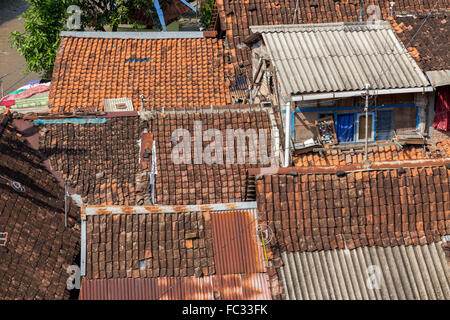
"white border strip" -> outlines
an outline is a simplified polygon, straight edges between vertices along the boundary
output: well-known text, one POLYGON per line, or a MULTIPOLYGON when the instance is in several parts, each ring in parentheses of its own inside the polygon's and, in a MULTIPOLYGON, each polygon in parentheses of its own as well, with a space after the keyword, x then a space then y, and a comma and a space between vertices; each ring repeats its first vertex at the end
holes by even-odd
POLYGON ((249 202, 222 203, 218 204, 192 205, 160 205, 138 206, 86 206, 86 216, 106 214, 139 214, 162 213, 172 213, 191 212, 214 211, 225 211, 242 210, 257 209, 257 201, 253 201, 249 202))
POLYGON ((81 276, 85 276, 86 272, 86 222, 85 220, 81 220, 81 242, 80 265, 81 263, 80 270, 81 268, 80 273, 81 276))
MULTIPOLYGON (((365 90, 361 90, 357 91, 340 92, 328 93, 307 94, 299 95, 291 95, 291 101, 305 101, 326 99, 335 98, 339 98, 360 96, 366 92, 365 90)), ((426 87, 409 88, 397 89, 387 89, 373 90, 369 90, 369 94, 372 95, 395 94, 406 93, 416 93, 431 92, 434 90, 432 86, 426 87)))

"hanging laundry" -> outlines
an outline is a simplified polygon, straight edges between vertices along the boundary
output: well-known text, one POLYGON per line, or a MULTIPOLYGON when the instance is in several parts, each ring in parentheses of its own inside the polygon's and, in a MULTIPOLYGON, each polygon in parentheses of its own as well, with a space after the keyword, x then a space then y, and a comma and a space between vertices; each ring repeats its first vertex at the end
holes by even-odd
POLYGON ((450 131, 450 86, 439 88, 437 96, 435 116, 434 118, 433 127, 439 130, 444 131, 450 131))

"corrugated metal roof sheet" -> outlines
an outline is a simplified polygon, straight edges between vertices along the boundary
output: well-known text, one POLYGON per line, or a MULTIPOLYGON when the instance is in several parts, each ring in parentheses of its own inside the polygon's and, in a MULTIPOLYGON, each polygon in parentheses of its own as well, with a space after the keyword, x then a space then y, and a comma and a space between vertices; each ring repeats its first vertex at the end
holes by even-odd
POLYGON ((370 84, 372 89, 417 88, 429 85, 426 77, 416 63, 396 36, 388 23, 384 21, 378 21, 374 24, 360 23, 335 23, 296 25, 258 26, 250 27, 253 33, 261 33, 279 76, 283 94, 298 94, 322 92, 332 92, 364 90, 366 84, 370 84))
POLYGON ((268 275, 263 273, 253 273, 255 274, 237 275, 218 275, 202 277, 183 277, 169 278, 165 277, 155 278, 144 278, 107 279, 89 280, 83 279, 80 294, 80 300, 190 300, 212 300, 216 299, 227 300, 271 300, 271 296, 268 275))
POLYGON ((433 87, 443 86, 450 85, 450 70, 441 70, 437 71, 430 71, 426 72, 426 76, 427 75, 430 82, 433 87))
POLYGON ((211 214, 212 228, 214 259, 216 271, 217 274, 252 273, 255 272, 264 272, 264 262, 257 238, 256 231, 256 227, 255 210, 247 210, 243 211, 228 211, 213 213, 211 214))
POLYGON ((368 299, 372 300, 387 299, 401 300, 422 299, 450 299, 450 269, 446 261, 442 247, 438 242, 427 245, 384 247, 361 247, 351 250, 331 250, 308 252, 281 253, 284 265, 281 269, 281 275, 287 299, 337 299, 349 300, 368 299), (368 279, 373 273, 368 271, 368 266, 380 266, 379 289, 369 289, 368 279))

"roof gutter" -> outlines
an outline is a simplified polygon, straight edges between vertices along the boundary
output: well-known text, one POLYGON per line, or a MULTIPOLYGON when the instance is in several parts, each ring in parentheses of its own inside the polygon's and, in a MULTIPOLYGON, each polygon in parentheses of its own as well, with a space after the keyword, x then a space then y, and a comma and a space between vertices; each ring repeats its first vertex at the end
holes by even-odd
MULTIPOLYGON (((338 92, 326 93, 320 93, 297 95, 292 95, 289 101, 306 101, 327 99, 338 98, 342 98, 360 96, 366 93, 366 90, 359 90, 355 91, 338 92)), ((431 92, 434 90, 432 86, 426 86, 428 87, 410 88, 387 89, 373 90, 369 90, 369 95, 399 94, 404 93, 420 93, 431 92)))

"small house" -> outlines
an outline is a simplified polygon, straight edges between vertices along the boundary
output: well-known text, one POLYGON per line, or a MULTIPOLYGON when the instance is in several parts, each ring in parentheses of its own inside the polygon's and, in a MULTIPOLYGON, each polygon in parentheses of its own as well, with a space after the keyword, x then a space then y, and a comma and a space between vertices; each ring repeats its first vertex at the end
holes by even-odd
POLYGON ((256 101, 269 101, 280 107, 285 131, 288 127, 292 140, 291 146, 298 150, 306 149, 311 146, 325 146, 339 144, 351 144, 363 142, 375 143, 390 140, 395 137, 400 141, 420 141, 423 137, 427 121, 427 110, 433 89, 426 76, 398 38, 389 23, 384 21, 378 21, 371 23, 331 23, 298 25, 254 26, 250 27, 253 33, 245 42, 252 48, 253 80, 255 84, 252 93, 256 101), (287 110, 290 115, 287 119, 283 116, 287 110))

